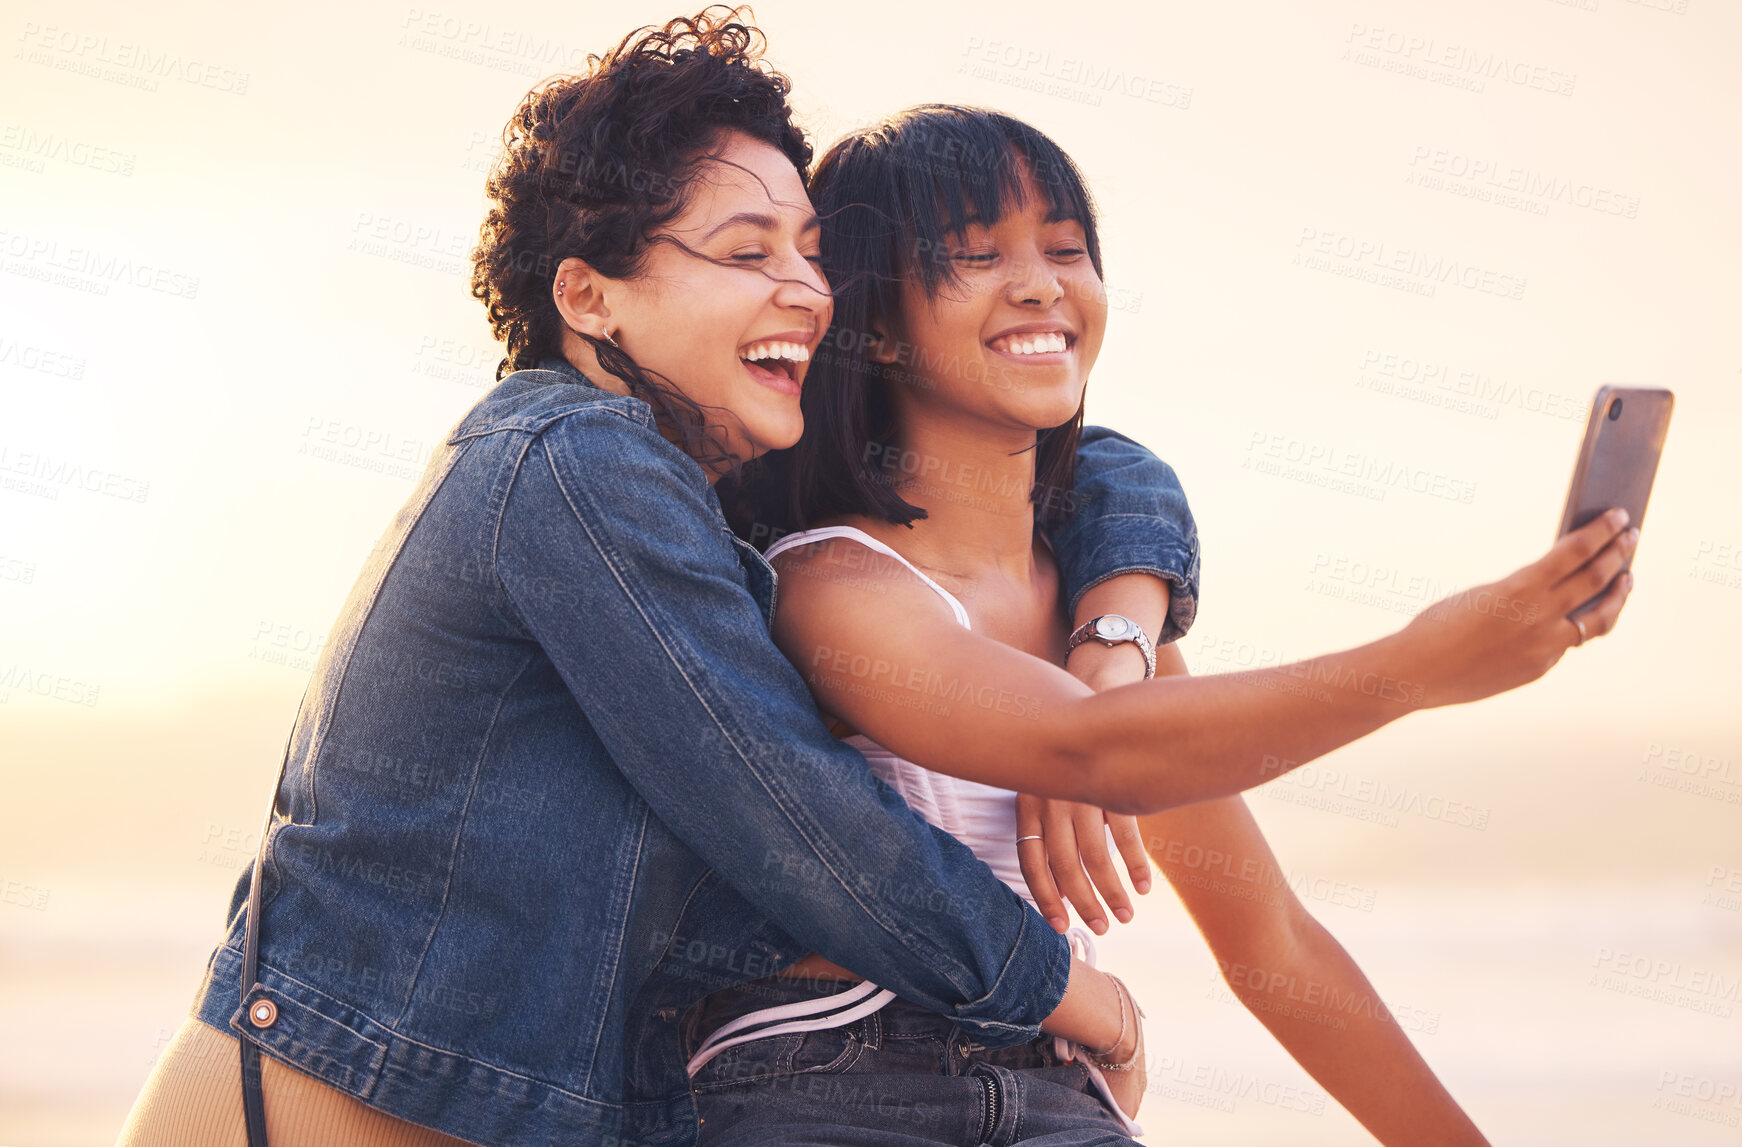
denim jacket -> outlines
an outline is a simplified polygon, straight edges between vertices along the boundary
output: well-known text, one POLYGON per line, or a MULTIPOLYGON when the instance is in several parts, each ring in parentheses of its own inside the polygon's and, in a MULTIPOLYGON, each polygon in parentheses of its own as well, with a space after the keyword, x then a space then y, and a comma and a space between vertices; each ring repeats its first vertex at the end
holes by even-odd
MULTIPOLYGON (((693 1144, 697 1130, 677 1017, 706 993, 774 973, 813 950, 956 1022, 990 1047, 1030 1039, 1061 997, 1069 971, 1066 943, 959 841, 927 824, 824 727, 801 678, 769 640, 776 576, 755 548, 731 534, 702 468, 659 435, 647 404, 596 388, 564 361, 508 376, 459 422, 367 562, 323 650, 293 729, 263 853, 259 986, 244 997, 238 980, 249 877, 244 873, 194 1005, 196 1017, 385 1112, 486 1144, 693 1144), (277 1011, 261 1028, 243 1010, 263 998, 277 1011)), ((1082 439, 1075 522, 1053 536, 1070 596, 1120 571, 1149 570, 1174 584, 1170 637, 1191 623, 1197 586, 1197 532, 1172 470, 1126 438, 1092 429, 1082 439)))

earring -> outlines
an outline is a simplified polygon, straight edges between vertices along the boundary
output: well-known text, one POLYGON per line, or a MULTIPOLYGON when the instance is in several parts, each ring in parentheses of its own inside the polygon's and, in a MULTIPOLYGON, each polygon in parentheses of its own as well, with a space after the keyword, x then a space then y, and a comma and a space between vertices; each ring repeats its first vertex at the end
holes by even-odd
POLYGON ((611 331, 609 328, 605 328, 604 333, 604 337, 605 341, 614 347, 618 347, 619 344, 615 340, 611 331))
POLYGON ((557 293, 561 295, 567 282, 561 281, 557 282, 557 293))

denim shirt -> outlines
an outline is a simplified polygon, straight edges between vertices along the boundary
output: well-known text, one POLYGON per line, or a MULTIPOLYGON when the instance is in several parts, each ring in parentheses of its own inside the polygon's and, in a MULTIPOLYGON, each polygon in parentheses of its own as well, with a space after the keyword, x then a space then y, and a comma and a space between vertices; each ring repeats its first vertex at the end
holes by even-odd
MULTIPOLYGON (((697 1129, 677 1017, 703 995, 778 971, 812 950, 952 1019, 989 1047, 1031 1039, 1063 993, 1069 970, 1066 942, 962 844, 923 821, 823 726, 801 677, 769 640, 776 576, 754 547, 731 534, 703 469, 659 435, 647 404, 596 388, 564 361, 509 375, 460 421, 367 562, 323 650, 293 729, 263 853, 259 985, 244 997, 238 984, 249 873, 242 876, 193 1009, 199 1020, 256 1041, 267 1053, 385 1112, 476 1142, 498 1144, 694 1143, 697 1129), (263 998, 277 1006, 269 1026, 255 1027, 243 1009, 263 998)), ((1196 607, 1197 531, 1173 472, 1136 444, 1092 429, 1081 450, 1075 523, 1054 536, 1069 596, 1125 570, 1148 570, 1174 583, 1170 636, 1182 633, 1196 607)))

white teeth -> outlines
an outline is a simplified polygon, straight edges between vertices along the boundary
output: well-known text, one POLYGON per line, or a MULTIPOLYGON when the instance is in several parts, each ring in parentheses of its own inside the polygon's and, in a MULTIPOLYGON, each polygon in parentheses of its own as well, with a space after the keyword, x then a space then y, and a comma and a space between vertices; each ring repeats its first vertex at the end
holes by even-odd
POLYGON ((1052 353, 1059 353, 1068 349, 1067 338, 1060 332, 1046 332, 1034 335, 1009 336, 1004 340, 1006 353, 1021 355, 1052 353))
POLYGON ((768 341, 752 345, 740 357, 746 360, 755 361, 769 358, 801 362, 809 361, 810 355, 808 348, 802 344, 779 341, 768 341))

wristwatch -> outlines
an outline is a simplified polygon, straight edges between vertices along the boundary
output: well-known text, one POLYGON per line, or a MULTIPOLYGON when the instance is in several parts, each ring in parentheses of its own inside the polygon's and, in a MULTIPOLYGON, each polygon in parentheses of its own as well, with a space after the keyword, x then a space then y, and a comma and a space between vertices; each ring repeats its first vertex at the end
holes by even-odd
POLYGON ((1118 614, 1104 614, 1080 625, 1070 636, 1068 650, 1072 650, 1091 638, 1108 646, 1129 642, 1136 645, 1143 654, 1146 665, 1145 679, 1151 678, 1155 675, 1156 657, 1153 644, 1141 627, 1128 618, 1118 614))

